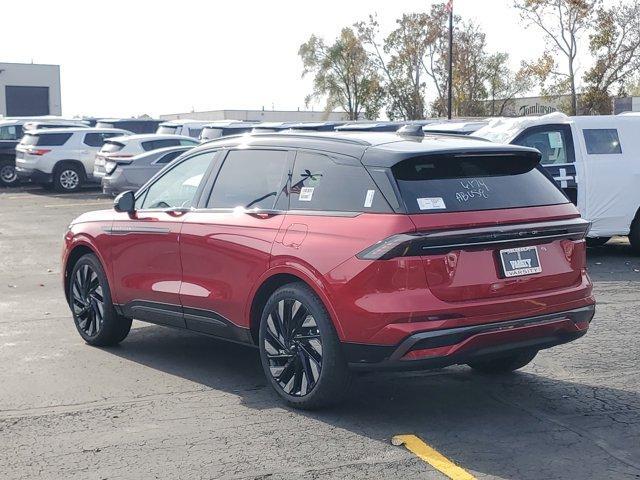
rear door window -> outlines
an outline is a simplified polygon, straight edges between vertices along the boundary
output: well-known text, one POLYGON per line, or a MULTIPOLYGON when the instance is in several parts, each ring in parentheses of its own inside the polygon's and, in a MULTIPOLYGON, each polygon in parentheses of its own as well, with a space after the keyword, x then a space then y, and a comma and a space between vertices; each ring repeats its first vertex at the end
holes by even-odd
POLYGON ((279 150, 232 150, 227 155, 215 181, 212 192, 207 205, 208 208, 231 208, 242 207, 248 209, 254 208, 267 209, 273 209, 276 201, 287 182, 289 162, 287 156, 288 152, 279 150))
POLYGON ((583 133, 588 154, 622 154, 622 150, 617 129, 584 129, 583 133))
POLYGON ((301 151, 296 154, 295 165, 290 194, 290 209, 333 212, 391 212, 390 208, 378 190, 368 173, 363 166, 342 164, 327 155, 301 151))
POLYGON ((537 163, 537 158, 533 154, 517 155, 502 154, 496 156, 444 155, 421 156, 405 160, 392 167, 392 171, 407 209, 408 213, 437 213, 526 207, 559 204, 569 201, 549 176, 537 163))

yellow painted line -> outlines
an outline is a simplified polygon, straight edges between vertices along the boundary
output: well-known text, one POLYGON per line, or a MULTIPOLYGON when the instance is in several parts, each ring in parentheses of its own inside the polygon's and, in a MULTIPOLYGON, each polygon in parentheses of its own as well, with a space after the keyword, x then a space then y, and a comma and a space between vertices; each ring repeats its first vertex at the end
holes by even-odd
POLYGON ((434 449, 425 443, 415 435, 397 435, 392 438, 392 444, 396 446, 404 445, 407 449, 424 461, 448 477, 453 480, 476 480, 475 477, 451 461, 434 449))
POLYGON ((98 202, 84 202, 82 203, 63 203, 44 205, 44 208, 66 207, 73 206, 90 206, 101 205, 107 207, 114 205, 112 203, 98 202))

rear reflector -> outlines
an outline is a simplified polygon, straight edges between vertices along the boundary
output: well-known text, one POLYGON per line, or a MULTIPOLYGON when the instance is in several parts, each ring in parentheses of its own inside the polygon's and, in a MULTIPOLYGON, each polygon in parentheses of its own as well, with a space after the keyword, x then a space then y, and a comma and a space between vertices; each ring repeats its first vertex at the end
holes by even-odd
POLYGON ((48 149, 32 149, 28 151, 29 154, 39 156, 45 155, 45 154, 50 152, 52 150, 48 149))

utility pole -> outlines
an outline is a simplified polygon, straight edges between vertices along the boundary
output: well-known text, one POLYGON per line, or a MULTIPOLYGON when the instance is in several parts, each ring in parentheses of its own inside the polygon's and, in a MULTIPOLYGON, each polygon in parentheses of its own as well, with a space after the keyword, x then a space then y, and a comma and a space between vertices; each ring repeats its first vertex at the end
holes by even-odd
POLYGON ((452 91, 453 69, 453 0, 449 0, 445 8, 449 13, 449 44, 448 67, 448 88, 447 111, 448 119, 452 119, 452 91))

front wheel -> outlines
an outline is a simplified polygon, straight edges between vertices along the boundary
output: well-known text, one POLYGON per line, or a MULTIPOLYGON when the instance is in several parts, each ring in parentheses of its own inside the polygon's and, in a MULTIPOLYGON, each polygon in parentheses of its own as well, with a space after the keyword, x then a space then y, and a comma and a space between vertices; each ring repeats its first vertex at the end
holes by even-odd
POLYGON ((309 409, 321 408, 340 402, 348 393, 351 375, 343 355, 339 341, 330 318, 322 302, 307 285, 300 283, 293 283, 284 286, 275 291, 266 303, 262 314, 259 333, 260 356, 265 374, 275 390, 287 403, 296 408, 309 409))
POLYGON ((491 374, 497 374, 508 373, 519 369, 527 365, 534 359, 537 354, 537 351, 528 351, 488 360, 467 363, 471 368, 482 373, 491 374))
POLYGON ((117 344, 126 338, 130 330, 132 321, 117 314, 114 308, 106 275, 98 258, 92 254, 86 254, 77 261, 68 280, 69 303, 72 311, 74 322, 79 333, 84 340, 91 345, 100 346, 109 346, 117 344))

